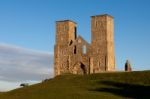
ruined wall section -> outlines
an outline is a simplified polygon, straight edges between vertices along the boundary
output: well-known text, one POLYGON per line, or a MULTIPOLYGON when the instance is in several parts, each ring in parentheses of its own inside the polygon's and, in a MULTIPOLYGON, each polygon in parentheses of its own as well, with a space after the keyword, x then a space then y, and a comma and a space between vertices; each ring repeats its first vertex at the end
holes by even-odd
POLYGON ((69 48, 69 56, 71 60, 70 63, 70 72, 74 74, 89 74, 89 61, 90 63, 89 58, 89 52, 90 46, 83 38, 79 36, 76 40, 69 48))

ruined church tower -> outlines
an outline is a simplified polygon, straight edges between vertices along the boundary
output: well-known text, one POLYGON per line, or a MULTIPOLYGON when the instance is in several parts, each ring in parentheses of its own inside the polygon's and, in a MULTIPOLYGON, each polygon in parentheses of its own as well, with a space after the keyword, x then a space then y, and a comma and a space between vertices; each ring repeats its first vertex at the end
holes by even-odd
POLYGON ((54 66, 55 70, 55 75, 59 75, 60 74, 69 72, 69 67, 68 52, 68 47, 74 40, 75 42, 76 36, 76 23, 72 21, 68 20, 64 20, 62 21, 56 21, 56 39, 54 51, 54 62, 55 68, 54 66))
POLYGON ((115 62, 114 43, 114 19, 112 16, 105 14, 104 15, 100 15, 92 16, 91 19, 91 40, 92 40, 91 44, 89 43, 80 36, 77 37, 77 30, 76 28, 77 24, 73 21, 70 20, 56 21, 56 37, 54 49, 54 68, 55 76, 60 75, 65 73, 82 74, 87 74, 98 73, 108 71, 115 71, 115 62))
POLYGON ((92 50, 93 54, 92 52, 93 60, 94 72, 107 71, 114 71, 115 69, 115 61, 114 44, 114 18, 112 16, 105 14, 106 15, 102 15, 92 16, 91 19, 91 26, 92 38, 91 36, 92 42, 92 50))

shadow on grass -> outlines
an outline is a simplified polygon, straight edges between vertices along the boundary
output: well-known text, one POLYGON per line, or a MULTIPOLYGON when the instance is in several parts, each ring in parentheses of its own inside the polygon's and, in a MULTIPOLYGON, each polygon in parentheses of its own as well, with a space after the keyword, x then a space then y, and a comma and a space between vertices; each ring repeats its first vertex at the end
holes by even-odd
POLYGON ((144 99, 150 99, 150 86, 134 85, 122 83, 113 82, 109 81, 104 81, 99 83, 102 83, 100 84, 107 85, 107 87, 103 88, 99 88, 93 89, 90 91, 105 92, 111 93, 113 94, 128 98, 144 99))

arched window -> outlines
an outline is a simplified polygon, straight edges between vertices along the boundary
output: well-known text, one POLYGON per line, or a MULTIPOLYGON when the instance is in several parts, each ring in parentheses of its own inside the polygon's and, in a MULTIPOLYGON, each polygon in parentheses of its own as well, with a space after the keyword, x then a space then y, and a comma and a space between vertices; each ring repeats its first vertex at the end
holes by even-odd
POLYGON ((85 45, 84 44, 82 48, 83 54, 86 54, 87 53, 87 49, 85 45))

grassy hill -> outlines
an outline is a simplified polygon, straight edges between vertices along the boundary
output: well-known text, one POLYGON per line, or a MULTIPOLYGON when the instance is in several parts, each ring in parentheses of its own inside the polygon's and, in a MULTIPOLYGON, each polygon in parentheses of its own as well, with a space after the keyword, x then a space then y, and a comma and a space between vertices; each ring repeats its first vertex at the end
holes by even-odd
POLYGON ((144 71, 140 72, 125 72, 107 73, 103 73, 81 76, 83 75, 74 75, 68 74, 56 77, 56 78, 37 84, 30 86, 18 89, 13 90, 9 92, 4 93, 0 93, 0 99, 103 99, 108 98, 106 99, 129 98, 135 98, 150 99, 150 92, 149 94, 150 88, 150 71, 144 71))

